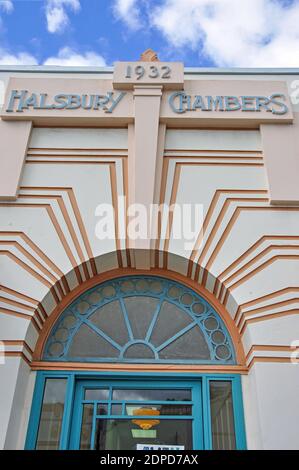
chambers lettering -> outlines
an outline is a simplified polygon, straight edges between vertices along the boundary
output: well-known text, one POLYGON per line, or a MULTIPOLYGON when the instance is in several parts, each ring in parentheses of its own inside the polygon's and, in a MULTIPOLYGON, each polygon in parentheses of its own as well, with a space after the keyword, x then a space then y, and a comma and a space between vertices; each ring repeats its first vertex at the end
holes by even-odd
POLYGON ((38 110, 72 110, 81 108, 88 110, 101 110, 106 113, 112 113, 115 108, 124 96, 127 93, 123 92, 116 94, 112 92, 108 92, 104 95, 93 94, 89 95, 85 94, 81 95, 77 94, 56 94, 51 101, 46 93, 37 94, 35 93, 29 94, 28 90, 12 90, 6 112, 23 112, 28 109, 31 108, 38 110))
POLYGON ((182 114, 191 111, 201 111, 205 112, 214 111, 230 112, 234 111, 255 112, 259 112, 264 111, 269 112, 275 115, 282 115, 288 113, 288 107, 285 103, 286 99, 285 95, 279 93, 275 93, 268 97, 266 96, 206 96, 196 95, 194 96, 188 95, 183 92, 174 92, 169 97, 169 103, 172 110, 176 113, 182 114))

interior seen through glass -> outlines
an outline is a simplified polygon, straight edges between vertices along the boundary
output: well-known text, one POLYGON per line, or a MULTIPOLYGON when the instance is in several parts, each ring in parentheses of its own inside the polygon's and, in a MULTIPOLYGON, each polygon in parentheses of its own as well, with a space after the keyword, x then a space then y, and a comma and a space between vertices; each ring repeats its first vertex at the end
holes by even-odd
POLYGON ((66 379, 56 379, 47 379, 45 384, 43 401, 39 425, 36 447, 39 450, 55 450, 59 448, 60 437, 61 433, 66 387, 66 379))
POLYGON ((193 418, 192 414, 193 406, 191 389, 186 388, 170 389, 152 389, 148 388, 140 389, 112 388, 111 400, 106 403, 101 403, 97 400, 104 400, 109 396, 108 389, 94 389, 86 388, 84 394, 80 442, 80 449, 113 450, 136 450, 137 444, 151 445, 155 444, 164 445, 180 445, 186 449, 192 449, 192 426, 193 418), (175 419, 180 416, 184 419, 175 419), (94 418, 96 418, 94 431, 94 418))
MULTIPOLYGON (((136 450, 137 444, 150 445, 157 444, 170 446, 171 445, 177 445, 184 446, 185 450, 192 450, 192 420, 161 420, 159 424, 155 424, 149 429, 143 429, 131 420, 120 420, 112 419, 104 420, 98 419, 96 425, 95 450, 136 450)), ((152 423, 148 421, 149 425, 152 423)))
POLYGON ((210 384, 210 397, 211 417, 212 431, 213 449, 218 450, 232 450, 236 449, 236 441, 232 394, 232 384, 228 381, 212 381, 210 384))
MULTIPOLYGON (((136 449, 137 444, 147 446, 156 444, 163 446, 181 446, 185 449, 192 449, 195 435, 203 432, 204 424, 201 417, 201 389, 200 382, 192 382, 190 388, 186 387, 167 388, 164 384, 151 388, 145 380, 143 387, 134 386, 124 387, 114 386, 113 382, 103 386, 98 386, 99 380, 88 380, 89 386, 82 383, 76 393, 80 398, 76 408, 72 412, 80 417, 77 431, 78 441, 77 445, 79 449, 124 450, 136 449)), ((204 407, 210 406, 210 423, 212 448, 216 450, 233 450, 237 448, 232 381, 223 379, 209 381, 209 396, 203 403, 204 407)), ((60 447, 66 392, 67 378, 46 378, 36 443, 36 449, 45 450, 54 450, 60 447)))

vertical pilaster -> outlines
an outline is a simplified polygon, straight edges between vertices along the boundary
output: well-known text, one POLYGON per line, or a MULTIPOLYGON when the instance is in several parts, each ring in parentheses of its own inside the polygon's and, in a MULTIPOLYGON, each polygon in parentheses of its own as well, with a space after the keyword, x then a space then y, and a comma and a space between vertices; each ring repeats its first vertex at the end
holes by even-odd
POLYGON ((294 124, 263 124, 260 126, 263 152, 268 182, 270 202, 273 204, 299 205, 299 186, 298 182, 299 172, 299 118, 296 112, 294 124))
POLYGON ((27 151, 32 125, 31 121, 7 122, 0 119, 0 163, 1 167, 0 176, 0 199, 4 199, 11 200, 16 199, 23 167, 27 151))
MULTIPOLYGON (((130 151, 129 160, 129 178, 132 185, 130 192, 130 199, 129 203, 139 204, 143 206, 147 209, 147 215, 150 216, 150 207, 154 202, 156 179, 160 167, 157 161, 160 152, 161 142, 159 145, 159 123, 160 107, 162 92, 162 86, 135 86, 133 94, 134 99, 135 124, 134 129, 129 130, 130 151)), ((135 248, 135 264, 137 268, 144 269, 150 269, 150 257, 151 239, 148 237, 144 239, 130 239, 130 248, 135 248)), ((165 129, 161 134, 165 136, 165 129)))

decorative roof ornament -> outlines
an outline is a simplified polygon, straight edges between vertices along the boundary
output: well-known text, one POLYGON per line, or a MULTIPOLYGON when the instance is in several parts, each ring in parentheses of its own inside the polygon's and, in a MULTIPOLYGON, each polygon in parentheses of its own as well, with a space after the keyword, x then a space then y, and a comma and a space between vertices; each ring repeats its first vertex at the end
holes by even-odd
POLYGON ((149 48, 142 53, 140 57, 140 61, 150 62, 159 61, 160 61, 156 52, 149 48))

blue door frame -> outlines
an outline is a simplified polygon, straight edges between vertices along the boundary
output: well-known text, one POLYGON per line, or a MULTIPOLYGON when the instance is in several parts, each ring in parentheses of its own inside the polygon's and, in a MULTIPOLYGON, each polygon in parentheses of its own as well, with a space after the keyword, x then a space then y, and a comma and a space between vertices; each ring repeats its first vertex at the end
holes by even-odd
MULTIPOLYGON (((125 389, 153 389, 157 390, 166 389, 191 389, 192 393, 192 399, 190 403, 193 409, 192 416, 181 417, 176 415, 167 417, 167 420, 176 419, 187 419, 192 421, 193 449, 199 450, 203 449, 202 420, 202 404, 201 381, 185 381, 153 380, 112 380, 98 379, 96 380, 79 380, 76 385, 74 407, 74 411, 71 428, 70 445, 70 449, 78 449, 80 444, 80 435, 82 419, 82 407, 83 393, 85 388, 98 388, 100 383, 101 388, 111 387, 125 389)), ((94 430, 95 426, 93 426, 93 433, 90 441, 94 444, 94 430)), ((125 415, 112 417, 118 419, 123 419, 125 415)), ((184 402, 183 404, 189 404, 189 402, 184 402)), ((138 405, 143 402, 138 401, 138 405)), ((163 404, 161 400, 158 404, 163 404)), ((169 402, 164 402, 164 404, 169 404, 169 402)), ((145 418, 150 419, 150 415, 145 418)), ((137 400, 132 401, 136 404, 137 400)), ((109 414, 106 418, 109 419, 109 414)))
POLYGON ((138 386, 146 384, 148 388, 163 384, 166 387, 192 388, 199 393, 199 402, 194 415, 194 423, 193 432, 194 436, 194 450, 212 450, 212 441, 209 386, 210 381, 230 381, 232 385, 233 404, 236 439, 236 447, 240 450, 246 449, 246 443, 243 408, 241 382, 240 374, 221 374, 169 373, 166 378, 164 373, 140 373, 136 374, 108 372, 104 373, 39 371, 37 375, 26 441, 25 449, 35 449, 41 412, 45 382, 49 378, 65 378, 67 382, 64 410, 59 449, 64 450, 76 447, 76 433, 71 434, 71 428, 76 425, 78 433, 81 421, 80 413, 75 413, 78 397, 78 384, 83 381, 100 381, 106 383, 113 381, 124 388, 138 386))

